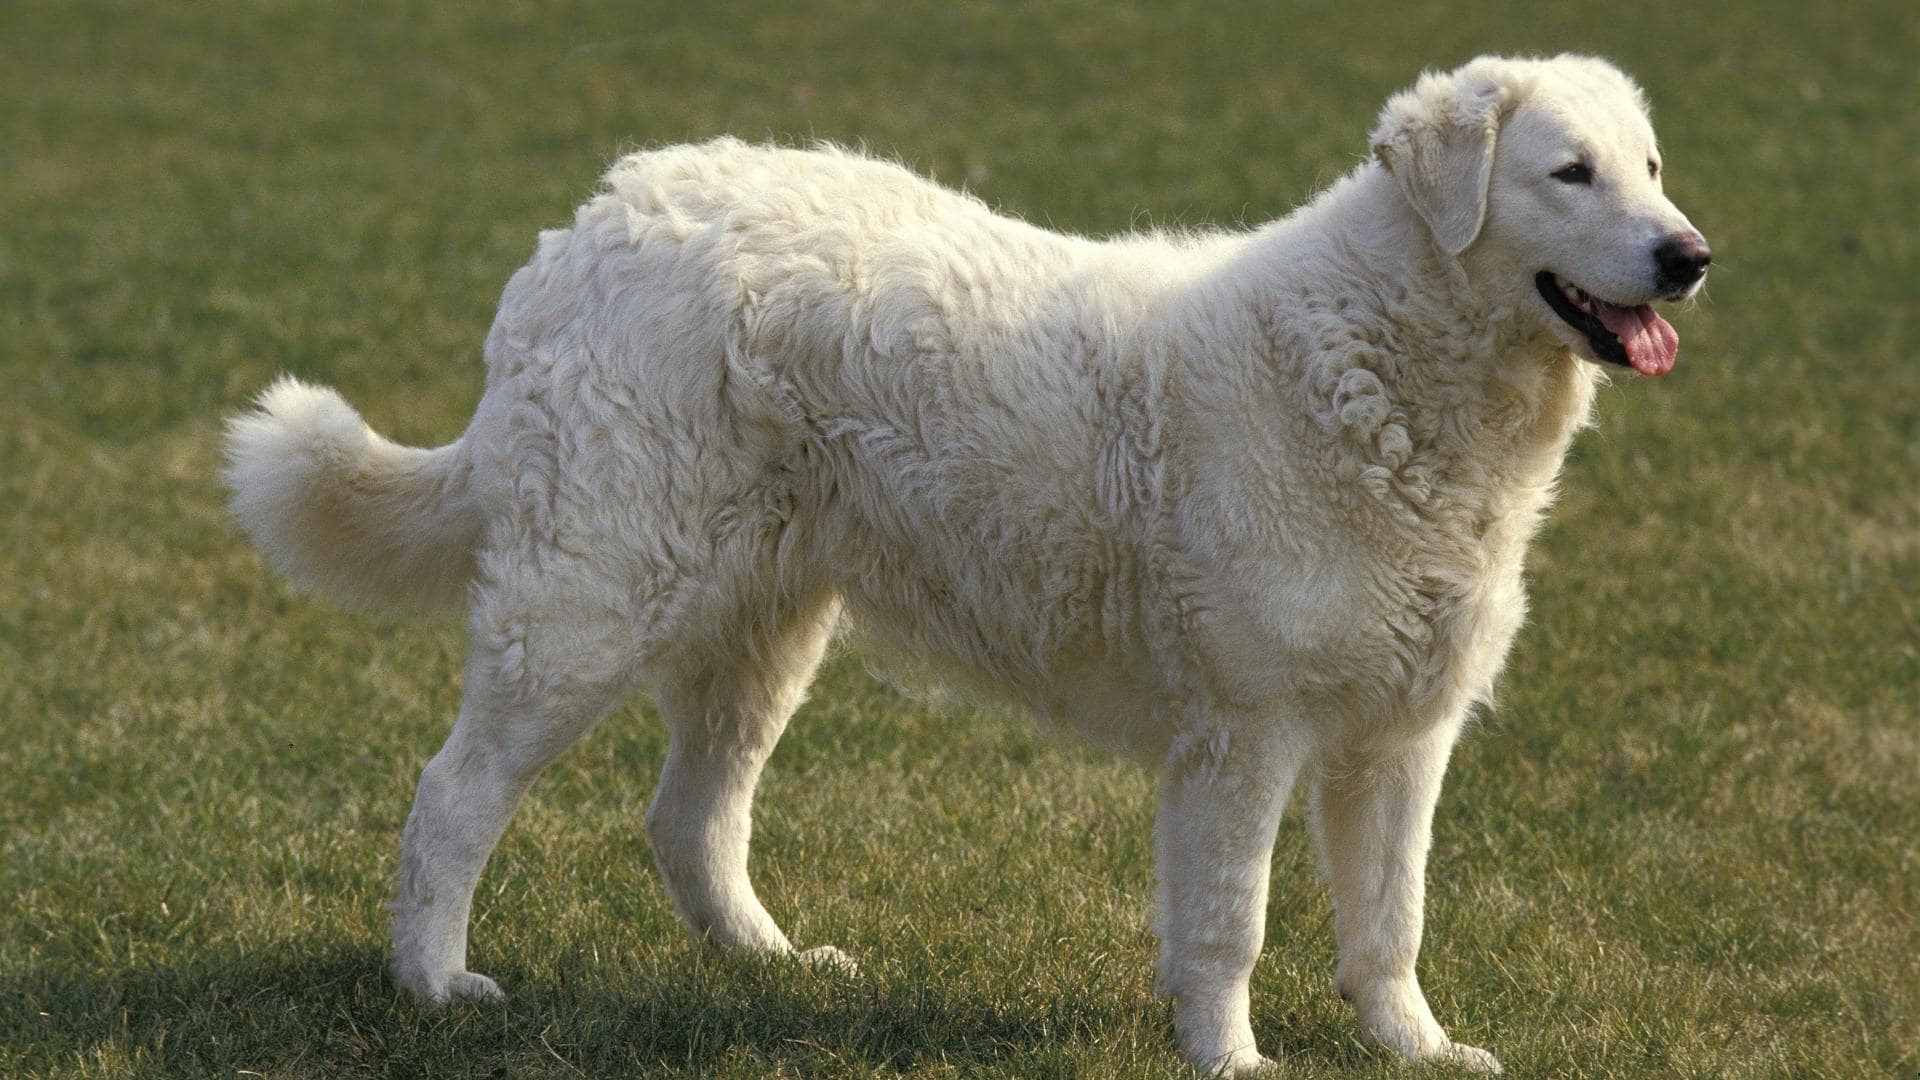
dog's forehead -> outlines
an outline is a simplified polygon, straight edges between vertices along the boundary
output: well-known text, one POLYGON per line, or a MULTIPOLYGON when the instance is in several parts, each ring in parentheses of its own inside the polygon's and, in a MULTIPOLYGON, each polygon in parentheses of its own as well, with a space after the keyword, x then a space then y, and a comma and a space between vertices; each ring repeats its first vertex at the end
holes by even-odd
POLYGON ((1638 155, 1654 151, 1655 136, 1640 93, 1630 81, 1610 68, 1550 64, 1531 85, 1514 119, 1544 154, 1575 152, 1604 156, 1615 154, 1638 155))

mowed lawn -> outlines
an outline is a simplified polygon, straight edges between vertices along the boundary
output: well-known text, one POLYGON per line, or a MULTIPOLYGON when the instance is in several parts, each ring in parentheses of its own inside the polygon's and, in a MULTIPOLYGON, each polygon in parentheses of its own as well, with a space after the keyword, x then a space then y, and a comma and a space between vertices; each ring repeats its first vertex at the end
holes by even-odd
MULTIPOLYGON (((1534 604, 1493 708, 1458 750, 1436 831, 1423 976, 1441 1021, 1524 1076, 1906 1076, 1920 1067, 1920 258, 1920 21, 1908 3, 1580 6, 1509 0, 1379 10, 1343 3, 699 5, 8 2, 0 6, 0 1075, 1181 1076, 1168 1009, 1152 997, 1149 773, 1047 739, 1018 717, 907 695, 838 654, 775 757, 758 805, 755 874, 768 905, 799 944, 840 944, 865 965, 847 979, 701 952, 674 922, 640 832, 664 737, 643 703, 610 720, 536 787, 495 858, 477 900, 471 962, 509 990, 504 1007, 427 1010, 397 1000, 384 975, 385 896, 414 779, 452 721, 463 645, 457 620, 412 622, 338 612, 270 577, 226 518, 216 477, 219 422, 280 371, 338 386, 387 435, 433 446, 459 433, 482 388, 478 349, 504 281, 624 149, 714 135, 865 143, 1027 220, 1096 235, 1149 226, 1236 227, 1280 215, 1358 160, 1380 102, 1419 73, 1487 51, 1599 51, 1638 74, 1654 100, 1674 195, 1716 246, 1710 296, 1673 318, 1685 343, 1675 375, 1606 389, 1531 562, 1534 604)), ((1253 1021, 1265 1049, 1299 1076, 1419 1075, 1364 1047, 1335 994, 1328 905, 1297 817, 1282 828, 1253 1021)))

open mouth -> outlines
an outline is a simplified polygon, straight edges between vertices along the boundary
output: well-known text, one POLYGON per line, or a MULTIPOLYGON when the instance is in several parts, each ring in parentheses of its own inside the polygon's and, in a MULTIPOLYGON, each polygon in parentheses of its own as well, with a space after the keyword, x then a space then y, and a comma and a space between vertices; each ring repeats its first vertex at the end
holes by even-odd
POLYGON ((1671 371, 1677 358, 1679 342, 1677 331, 1648 305, 1621 306, 1599 299, 1553 273, 1544 270, 1535 275, 1536 287, 1545 301, 1559 317, 1584 336, 1595 358, 1603 362, 1630 368, 1645 376, 1659 376, 1671 371))

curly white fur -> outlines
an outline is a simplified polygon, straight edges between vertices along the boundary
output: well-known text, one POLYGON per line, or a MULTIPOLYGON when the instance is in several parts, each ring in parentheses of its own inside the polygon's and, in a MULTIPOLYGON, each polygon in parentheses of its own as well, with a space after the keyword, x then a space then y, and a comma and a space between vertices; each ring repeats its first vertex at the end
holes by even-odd
POLYGON ((1415 979, 1429 825, 1448 754, 1472 705, 1487 696, 1523 613, 1522 561, 1570 439, 1587 418, 1597 371, 1531 285, 1535 270, 1637 281, 1647 235, 1685 223, 1653 186, 1622 181, 1579 205, 1539 175, 1543 162, 1574 150, 1639 171, 1653 144, 1637 89, 1602 61, 1479 61, 1393 99, 1374 137, 1378 155, 1291 217, 1250 233, 1085 240, 1015 222, 894 166, 840 150, 792 151, 721 141, 632 155, 509 283, 487 345, 487 391, 465 436, 434 452, 386 444, 332 393, 283 381, 231 429, 234 508, 278 568, 354 600, 422 604, 469 591, 472 646, 459 722, 423 776, 404 842, 395 921, 397 981, 430 1000, 499 993, 464 965, 468 906, 482 865, 537 771, 637 686, 654 691, 673 738, 647 825, 668 892, 693 931, 720 946, 791 951, 746 878, 750 796, 834 629, 845 622, 881 653, 978 692, 1010 696, 1060 725, 1158 764, 1165 777, 1157 839, 1159 966, 1185 1055, 1227 1073, 1258 1067, 1246 988, 1261 942, 1271 841, 1295 780, 1304 775, 1335 905, 1339 979, 1368 1037, 1409 1058, 1443 1057, 1497 1069, 1490 1054, 1449 1042, 1415 979))

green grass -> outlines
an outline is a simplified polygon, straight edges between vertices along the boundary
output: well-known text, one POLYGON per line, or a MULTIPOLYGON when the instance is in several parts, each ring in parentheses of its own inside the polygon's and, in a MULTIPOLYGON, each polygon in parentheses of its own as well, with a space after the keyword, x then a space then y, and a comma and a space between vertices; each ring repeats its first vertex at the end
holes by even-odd
MULTIPOLYGON (((1920 288, 1920 22, 1902 0, 1621 9, 1508 0, 1374 12, 1349 3, 847 4, 832 13, 759 15, 745 5, 122 4, 12 0, 0 8, 0 965, 0 1074, 537 1075, 1180 1075, 1167 1008, 1151 999, 1149 776, 1036 736, 1016 721, 906 699, 840 655, 777 754, 759 805, 755 871, 767 902, 798 942, 845 945, 866 963, 851 980, 699 953, 672 921, 638 828, 663 738, 640 706, 610 721, 535 789, 481 886, 473 958, 513 995, 505 1008, 426 1011, 396 1000, 383 976, 383 898, 414 776, 451 721, 461 644, 456 627, 338 614, 272 580, 224 517, 215 476, 218 421, 280 370, 339 386, 387 434, 432 445, 458 433, 482 385, 477 355, 499 287, 622 149, 716 134, 864 142, 1032 220, 1090 233, 1266 220, 1351 166, 1387 93, 1481 51, 1597 50, 1638 73, 1655 101, 1674 194, 1716 244, 1712 299, 1675 319, 1686 343, 1674 377, 1615 386, 1567 465, 1564 501, 1535 551, 1533 605, 1494 711, 1458 752, 1436 834, 1424 976, 1442 1021, 1525 1076, 1913 1075, 1920 1064, 1920 348, 1913 319, 1920 288)), ((1303 1076, 1416 1075, 1363 1048, 1334 994, 1328 909, 1297 822, 1283 829, 1253 1022, 1265 1048, 1303 1076)))

